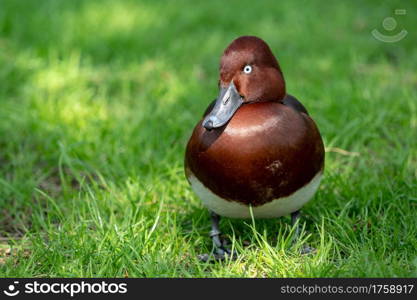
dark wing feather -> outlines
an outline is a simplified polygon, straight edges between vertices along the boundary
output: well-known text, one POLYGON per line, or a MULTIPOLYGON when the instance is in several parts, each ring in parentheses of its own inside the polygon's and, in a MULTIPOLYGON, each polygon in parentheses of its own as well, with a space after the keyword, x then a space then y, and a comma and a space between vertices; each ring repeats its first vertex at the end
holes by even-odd
POLYGON ((306 109, 301 102, 291 95, 287 94, 284 98, 282 102, 283 104, 288 106, 294 109, 299 112, 302 112, 308 115, 308 113, 306 109))
POLYGON ((208 113, 212 112, 211 111, 214 107, 217 99, 214 99, 206 109, 203 115, 204 118, 208 113))

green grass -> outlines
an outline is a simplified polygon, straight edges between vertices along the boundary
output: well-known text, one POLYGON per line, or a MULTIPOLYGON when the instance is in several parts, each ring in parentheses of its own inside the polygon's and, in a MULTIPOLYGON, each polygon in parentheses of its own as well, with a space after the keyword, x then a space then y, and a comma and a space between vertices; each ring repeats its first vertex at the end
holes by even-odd
POLYGON ((332 3, 325 1, 236 1, 225 4, 221 1, 166 2, 150 1, 0 1, 0 276, 133 277, 310 277, 417 276, 417 96, 416 5, 409 1, 352 1, 348 3, 332 3), (289 246, 292 234, 288 217, 275 220, 222 220, 221 227, 240 254, 238 260, 214 264, 199 263, 195 255, 211 250, 208 213, 188 186, 183 173, 184 148, 193 128, 207 105, 217 95, 218 61, 223 50, 237 35, 258 35, 268 42, 281 63, 290 93, 302 100, 321 130, 327 150, 325 175, 317 195, 303 210, 303 242, 317 248, 317 254, 303 256, 289 246), (384 43, 373 38, 370 32, 375 28, 386 34, 381 24, 386 16, 395 16, 398 26, 394 33, 405 27, 409 32, 406 38, 394 44, 384 43), (397 8, 407 9, 407 15, 396 17, 392 12, 397 8))

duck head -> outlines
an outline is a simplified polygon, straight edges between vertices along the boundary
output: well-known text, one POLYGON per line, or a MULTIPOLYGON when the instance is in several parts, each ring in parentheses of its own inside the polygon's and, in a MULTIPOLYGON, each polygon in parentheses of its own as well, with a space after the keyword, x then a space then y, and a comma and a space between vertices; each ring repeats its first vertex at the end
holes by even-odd
POLYGON ((212 110, 207 114, 202 123, 203 126, 208 130, 221 127, 229 121, 240 106, 248 103, 270 101, 281 101, 285 95, 285 82, 279 65, 270 48, 262 39, 252 36, 243 36, 234 40, 226 49, 221 57, 219 86, 220 90, 219 95, 212 110))

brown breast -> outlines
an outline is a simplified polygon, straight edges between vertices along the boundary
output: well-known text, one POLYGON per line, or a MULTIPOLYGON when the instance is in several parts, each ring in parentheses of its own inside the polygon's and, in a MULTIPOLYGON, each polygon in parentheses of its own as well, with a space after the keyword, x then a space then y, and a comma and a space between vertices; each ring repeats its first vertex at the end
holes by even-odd
POLYGON ((224 127, 208 131, 201 126, 201 122, 197 124, 187 146, 185 161, 185 168, 192 172, 206 187, 222 198, 255 206, 260 205, 284 196, 288 196, 306 184, 319 172, 323 169, 324 159, 324 148, 320 134, 313 120, 304 113, 300 113, 289 107, 276 102, 262 102, 244 105, 237 111, 228 124, 224 127))

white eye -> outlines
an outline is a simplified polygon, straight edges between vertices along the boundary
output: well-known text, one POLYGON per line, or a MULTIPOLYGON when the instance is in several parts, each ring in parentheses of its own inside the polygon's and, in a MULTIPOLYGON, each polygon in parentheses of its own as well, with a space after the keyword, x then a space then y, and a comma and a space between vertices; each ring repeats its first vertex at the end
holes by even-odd
POLYGON ((250 74, 252 71, 252 66, 248 65, 246 65, 243 70, 245 72, 243 73, 250 74))

